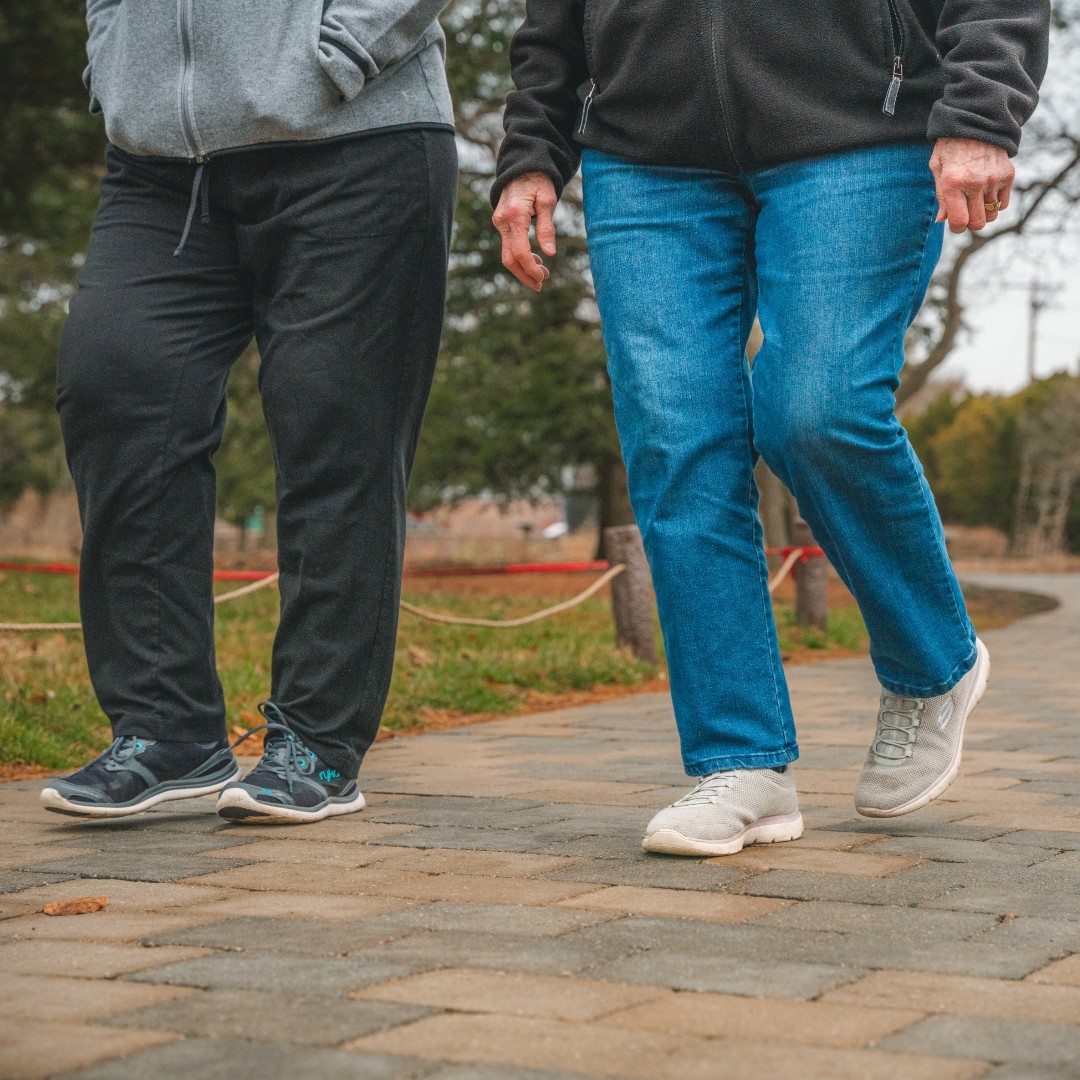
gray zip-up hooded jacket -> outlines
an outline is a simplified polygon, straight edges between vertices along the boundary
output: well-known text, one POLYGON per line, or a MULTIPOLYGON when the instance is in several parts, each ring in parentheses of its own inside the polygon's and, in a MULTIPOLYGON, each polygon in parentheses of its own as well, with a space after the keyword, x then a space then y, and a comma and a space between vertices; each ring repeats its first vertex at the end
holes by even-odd
POLYGON ((262 144, 327 139, 369 130, 418 125, 453 127, 453 112, 444 70, 445 38, 436 18, 448 0, 87 0, 88 64, 84 77, 91 94, 91 110, 103 112, 109 141, 132 154, 199 160, 219 151, 262 144))

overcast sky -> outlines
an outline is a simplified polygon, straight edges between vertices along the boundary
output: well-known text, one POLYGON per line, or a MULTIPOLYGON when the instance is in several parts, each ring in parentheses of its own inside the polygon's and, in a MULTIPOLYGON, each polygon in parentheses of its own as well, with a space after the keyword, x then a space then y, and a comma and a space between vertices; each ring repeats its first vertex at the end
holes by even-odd
POLYGON ((990 390, 1009 393, 1022 388, 1027 380, 1028 284, 1034 277, 1062 286, 1050 304, 1040 315, 1037 324, 1036 373, 1040 378, 1062 369, 1080 374, 1080 239, 1075 234, 1063 236, 1048 250, 1026 254, 1015 249, 995 253, 989 247, 968 266, 964 290, 965 315, 970 328, 938 377, 960 377, 972 391, 990 390))
MULTIPOLYGON (((1038 321, 1036 376, 1043 377, 1061 369, 1080 374, 1080 217, 1072 223, 1071 231, 1044 241, 1017 244, 1006 238, 982 251, 967 267, 961 293, 970 329, 940 373, 940 377, 961 377, 972 390, 990 390, 1008 393, 1022 388, 1027 382, 1028 284, 1034 277, 1063 286, 1038 321)), ((1042 88, 1041 118, 1065 123, 1072 132, 1080 129, 1080 25, 1053 35, 1048 73, 1042 88)), ((1080 18, 1080 0, 1056 0, 1056 7, 1076 20, 1080 18)), ((1018 182, 1028 173, 1024 142, 1016 162, 1018 182)))

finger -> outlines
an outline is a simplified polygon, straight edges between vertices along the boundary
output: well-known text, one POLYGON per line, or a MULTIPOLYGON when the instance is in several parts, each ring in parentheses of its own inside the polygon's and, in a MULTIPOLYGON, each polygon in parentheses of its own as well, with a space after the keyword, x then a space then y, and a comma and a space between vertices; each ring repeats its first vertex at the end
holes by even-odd
POLYGON ((987 212, 986 207, 987 197, 985 193, 981 191, 967 195, 968 228, 973 231, 979 231, 984 228, 987 222, 987 212))
POLYGON ((967 229, 969 220, 968 200, 963 192, 955 189, 947 189, 944 194, 944 203, 945 217, 941 220, 947 220, 950 231, 957 234, 962 233, 967 229))
POLYGON ((1009 175, 1004 181, 996 197, 1000 202, 1001 206, 1000 209, 1004 210, 1008 208, 1010 203, 1013 183, 1013 176, 1009 175))
POLYGON ((534 260, 529 238, 529 221, 524 214, 511 221, 510 249, 514 264, 520 269, 520 273, 511 269, 521 281, 538 291, 543 279, 537 268, 534 260))
POLYGON ((513 234, 511 226, 508 222, 503 222, 498 225, 502 240, 501 256, 504 267, 523 284, 530 288, 536 289, 536 283, 532 274, 527 274, 524 269, 518 265, 513 246, 513 234))
POLYGON ((537 241, 542 251, 549 256, 554 256, 556 252, 556 231, 553 219, 554 203, 543 197, 537 199, 536 208, 536 233, 537 241))

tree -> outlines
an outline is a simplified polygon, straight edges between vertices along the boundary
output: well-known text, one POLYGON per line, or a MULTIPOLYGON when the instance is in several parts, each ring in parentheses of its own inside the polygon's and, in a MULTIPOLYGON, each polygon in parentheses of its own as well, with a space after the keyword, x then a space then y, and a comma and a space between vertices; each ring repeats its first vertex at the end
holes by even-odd
POLYGON ((978 233, 969 233, 952 245, 934 277, 923 312, 909 336, 908 358, 903 369, 897 399, 899 410, 912 401, 948 358, 965 330, 964 284, 977 257, 990 249, 996 251, 1018 243, 1054 248, 1068 233, 1071 218, 1080 204, 1080 113, 1075 106, 1080 85, 1074 61, 1080 57, 1080 1, 1061 0, 1055 5, 1052 49, 1058 76, 1044 88, 1043 101, 1031 122, 1025 128, 1012 205, 997 225, 978 233))
POLYGON ((86 62, 83 7, 65 0, 6 0, 0 15, 0 176, 0 508, 10 504, 29 486, 45 492, 65 481, 54 400, 55 358, 67 300, 72 291, 93 206, 104 141, 99 120, 88 115, 86 92, 79 77, 86 62))
POLYGON ((486 491, 503 496, 533 497, 566 489, 568 468, 585 466, 595 479, 602 526, 633 521, 612 413, 611 395, 584 240, 579 185, 573 183, 564 194, 558 214, 560 255, 551 262, 552 275, 539 296, 529 293, 501 267, 499 237, 491 226, 488 196, 501 132, 502 106, 510 85, 507 56, 510 38, 524 11, 520 0, 456 0, 443 19, 450 43, 449 72, 456 105, 462 168, 448 295, 448 317, 443 349, 420 446, 412 490, 413 501, 420 505, 486 491))
POLYGON ((1013 522, 1012 549, 1014 554, 1025 556, 1042 556, 1062 553, 1065 549, 1068 523, 1080 480, 1080 380, 1058 375, 1053 381, 1054 392, 1040 395, 1042 400, 1022 414, 1019 421, 1020 471, 1013 522))

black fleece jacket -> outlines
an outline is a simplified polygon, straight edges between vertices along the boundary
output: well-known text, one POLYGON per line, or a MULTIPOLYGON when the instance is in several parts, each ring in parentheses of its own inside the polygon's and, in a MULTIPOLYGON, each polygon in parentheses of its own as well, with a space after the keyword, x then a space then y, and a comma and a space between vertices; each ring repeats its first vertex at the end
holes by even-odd
POLYGON ((1021 127, 1035 108, 1048 54, 1050 0, 527 0, 526 16, 511 45, 510 60, 516 90, 508 96, 492 203, 511 179, 536 170, 550 176, 559 193, 578 167, 582 146, 646 163, 703 167, 738 173, 797 159, 881 144, 945 137, 974 138, 1017 153, 1021 127))

